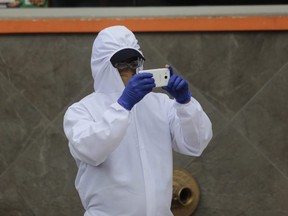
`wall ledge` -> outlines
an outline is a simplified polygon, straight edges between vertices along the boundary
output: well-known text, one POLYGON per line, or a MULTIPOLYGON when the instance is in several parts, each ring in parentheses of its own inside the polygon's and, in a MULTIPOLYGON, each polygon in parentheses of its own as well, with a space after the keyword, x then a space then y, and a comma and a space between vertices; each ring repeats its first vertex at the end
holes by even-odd
POLYGON ((288 30, 288 5, 263 5, 261 6, 237 6, 177 7, 138 7, 96 8, 40 8, 30 9, 26 8, 14 9, 0 9, 0 34, 37 33, 81 33, 98 32, 105 27, 113 25, 125 25, 133 31, 137 32, 178 31, 243 31, 288 30))

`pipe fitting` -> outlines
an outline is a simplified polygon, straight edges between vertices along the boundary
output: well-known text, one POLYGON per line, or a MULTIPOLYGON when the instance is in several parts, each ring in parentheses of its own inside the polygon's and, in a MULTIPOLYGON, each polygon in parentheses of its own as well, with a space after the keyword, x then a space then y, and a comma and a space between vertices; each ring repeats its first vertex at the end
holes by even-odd
POLYGON ((175 216, 189 216, 194 212, 197 207, 199 202, 200 192, 199 187, 196 181, 193 176, 189 173, 187 171, 183 170, 174 169, 173 174, 173 192, 171 205, 171 209, 174 215, 175 216))

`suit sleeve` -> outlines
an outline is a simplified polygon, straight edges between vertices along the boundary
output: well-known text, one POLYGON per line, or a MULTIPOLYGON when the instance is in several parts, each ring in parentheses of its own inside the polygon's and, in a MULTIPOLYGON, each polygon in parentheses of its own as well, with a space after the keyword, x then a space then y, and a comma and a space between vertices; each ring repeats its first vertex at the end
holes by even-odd
POLYGON ((123 138, 126 132, 129 123, 129 119, 130 113, 122 107, 117 103, 114 103, 107 109, 99 120, 95 121, 90 114, 83 105, 79 104, 73 105, 66 111, 63 124, 65 134, 69 141, 69 145, 70 151, 74 158, 92 165, 96 166, 104 162, 108 155, 112 153, 116 149, 123 138))
POLYGON ((210 120, 202 108, 198 101, 191 97, 191 101, 186 104, 180 104, 175 101, 170 110, 169 115, 172 140, 173 149, 177 152, 188 155, 195 156, 200 156, 204 150, 207 146, 212 137, 212 125, 210 120))

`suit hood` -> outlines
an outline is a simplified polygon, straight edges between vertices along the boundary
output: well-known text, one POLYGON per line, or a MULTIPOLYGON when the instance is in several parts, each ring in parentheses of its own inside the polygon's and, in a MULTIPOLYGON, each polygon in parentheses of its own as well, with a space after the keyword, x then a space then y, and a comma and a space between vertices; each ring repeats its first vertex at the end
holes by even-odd
POLYGON ((126 48, 134 49, 143 55, 141 51, 139 50, 140 48, 138 41, 133 33, 128 29, 124 26, 113 26, 104 29, 98 33, 97 37, 94 41, 92 49, 91 64, 92 75, 94 80, 94 91, 97 93, 106 93, 108 94, 113 93, 122 92, 125 87, 117 69, 113 67, 110 61, 111 57, 117 52, 123 49, 128 49, 126 48))

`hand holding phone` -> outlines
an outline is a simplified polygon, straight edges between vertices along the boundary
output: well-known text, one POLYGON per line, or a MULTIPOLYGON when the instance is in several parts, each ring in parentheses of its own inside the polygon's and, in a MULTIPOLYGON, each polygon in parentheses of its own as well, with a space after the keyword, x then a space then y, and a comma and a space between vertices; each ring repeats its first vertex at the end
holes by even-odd
POLYGON ((169 66, 169 70, 171 73, 171 77, 167 86, 163 87, 163 89, 167 91, 170 95, 174 97, 178 103, 183 104, 187 103, 191 100, 192 94, 189 89, 189 85, 187 81, 181 77, 173 73, 173 69, 172 66, 169 66))

